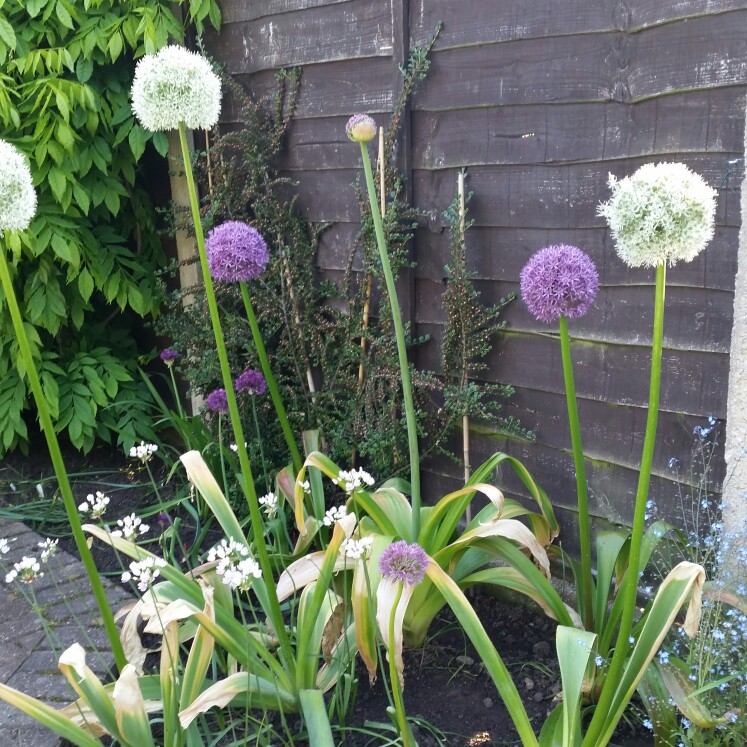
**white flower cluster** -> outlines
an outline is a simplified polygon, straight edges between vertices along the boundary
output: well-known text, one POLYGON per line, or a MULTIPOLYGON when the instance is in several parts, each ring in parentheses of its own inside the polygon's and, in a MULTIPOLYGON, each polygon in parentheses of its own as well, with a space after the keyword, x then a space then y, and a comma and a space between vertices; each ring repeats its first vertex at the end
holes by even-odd
POLYGON ((370 551, 373 544, 373 536, 367 536, 359 539, 351 537, 344 540, 341 546, 341 552, 349 559, 357 560, 366 557, 370 551))
POLYGON ((155 444, 147 444, 141 440, 141 444, 137 446, 133 446, 130 450, 129 454, 130 458, 136 458, 145 463, 151 460, 154 453, 158 450, 158 446, 155 444))
POLYGON ((10 548, 9 542, 6 538, 1 538, 0 541, 0 554, 6 554, 9 552, 10 548))
POLYGON ((100 519, 106 511, 106 508, 110 502, 109 498, 98 490, 95 495, 90 493, 87 497, 85 501, 78 506, 79 513, 90 514, 90 518, 94 520, 100 519))
POLYGON ((306 481, 297 481, 297 485, 302 489, 304 493, 309 494, 311 491, 310 483, 307 479, 306 481))
POLYGON ((325 526, 332 526, 336 522, 340 521, 347 516, 347 511, 346 506, 342 505, 329 509, 326 513, 322 521, 325 526))
POLYGON ((222 579, 223 583, 233 590, 238 589, 246 592, 250 587, 254 579, 261 577, 261 570, 258 564, 250 555, 249 548, 245 545, 231 538, 228 542, 224 539, 208 552, 208 562, 217 561, 216 572, 222 579))
POLYGON ((41 542, 37 543, 40 550, 40 558, 43 563, 46 563, 52 557, 56 555, 57 548, 59 540, 56 539, 47 538, 41 542))
POLYGON ((29 584, 38 578, 40 578, 44 575, 40 570, 40 565, 35 557, 24 556, 20 562, 14 564, 13 569, 8 572, 5 579, 6 583, 11 583, 17 579, 23 583, 29 584))
POLYGON ((12 145, 6 141, 0 139, 0 234, 10 230, 25 230, 36 213, 37 198, 28 164, 25 157, 12 145))
POLYGON ((139 536, 145 534, 149 529, 149 525, 143 524, 141 519, 133 513, 121 519, 117 519, 117 524, 120 528, 111 532, 112 537, 123 537, 126 541, 135 542, 139 536))
POLYGON ((147 557, 140 561, 134 561, 129 564, 129 571, 124 572, 121 577, 122 582, 128 582, 134 580, 137 582, 137 587, 141 592, 145 592, 151 584, 160 574, 159 569, 168 565, 164 559, 155 557, 147 557))
POLYGON ((208 60, 198 54, 176 45, 163 47, 157 54, 144 56, 137 64, 132 89, 132 109, 143 127, 153 132, 175 130, 182 121, 190 129, 209 129, 217 122, 220 111, 221 97, 221 87, 219 78, 213 71, 208 60))
POLYGON ((259 504, 264 507, 265 514, 269 518, 274 518, 278 509, 278 497, 275 493, 271 492, 263 496, 258 499, 259 504))
POLYGON ((680 163, 645 164, 631 176, 619 181, 610 174, 609 183, 613 198, 599 206, 598 213, 607 219, 620 258, 631 267, 654 267, 665 263, 671 265, 679 261, 691 261, 702 251, 713 236, 717 193, 698 175, 680 163))
POLYGON ((340 470, 337 477, 332 479, 332 482, 342 488, 346 493, 351 494, 365 485, 369 487, 373 485, 375 481, 370 474, 363 470, 352 469, 348 471, 344 470, 340 470))

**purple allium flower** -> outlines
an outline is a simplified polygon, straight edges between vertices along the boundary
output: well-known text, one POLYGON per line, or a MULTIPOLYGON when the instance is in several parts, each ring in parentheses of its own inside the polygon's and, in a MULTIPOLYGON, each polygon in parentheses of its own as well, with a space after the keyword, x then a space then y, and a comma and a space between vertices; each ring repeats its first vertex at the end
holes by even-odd
POLYGON ((376 123, 369 115, 363 114, 354 114, 348 121, 346 125, 346 132, 349 139, 355 142, 369 142, 376 136, 376 123))
POLYGON ((217 280, 228 282, 236 282, 247 281, 256 277, 264 271, 269 261, 269 254, 265 240, 257 230, 245 223, 237 221, 228 221, 213 228, 208 235, 205 244, 211 276, 217 280))
POLYGON ((413 586, 417 585, 423 580, 429 560, 428 556, 422 548, 416 543, 409 544, 401 540, 388 546, 382 553, 379 560, 379 569, 382 576, 413 586))
POLYGON ((520 276, 521 294, 530 312, 540 321, 551 322, 563 317, 576 318, 585 314, 595 299, 598 288, 598 275, 592 260, 581 250, 576 247, 565 245, 558 245, 544 248, 535 253, 523 268, 520 276))
POLYGON ((180 357, 180 353, 176 350, 169 348, 165 348, 160 354, 160 359, 169 367, 173 365, 174 360, 180 357))
POLYGON ((171 526, 172 522, 170 517, 168 513, 164 511, 162 511, 157 514, 157 521, 160 526, 165 529, 171 526))
POLYGON ((220 388, 211 392, 205 399, 206 406, 213 412, 224 414, 228 413, 228 403, 226 389, 220 388))
POLYGON ((236 378, 235 383, 236 393, 245 392, 252 396, 265 394, 267 390, 267 384, 263 374, 259 371, 250 369, 245 371, 236 378))

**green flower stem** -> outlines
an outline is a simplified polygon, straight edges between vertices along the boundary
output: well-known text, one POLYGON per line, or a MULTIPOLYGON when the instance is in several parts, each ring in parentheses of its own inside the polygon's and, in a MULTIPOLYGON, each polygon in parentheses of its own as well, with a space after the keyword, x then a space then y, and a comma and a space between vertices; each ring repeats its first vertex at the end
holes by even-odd
POLYGON ((293 434, 265 348, 246 282, 240 282, 239 285, 246 312, 260 364, 287 444, 291 454, 295 475, 301 471, 303 464, 303 460, 293 434))
POLYGON ((196 240, 207 301, 215 338, 217 351, 241 468, 243 476, 241 483, 249 508, 251 524, 255 529, 253 537, 266 588, 269 608, 266 612, 277 636, 286 667, 293 669, 294 665, 291 648, 277 596, 276 587, 264 537, 263 524, 248 456, 226 349, 216 300, 208 264, 196 190, 191 164, 185 124, 181 122, 178 127, 185 174, 189 193, 196 240))
POLYGON ((403 585, 400 581, 390 615, 388 627, 389 645, 388 660, 392 694, 393 698, 403 744, 403 747, 412 747, 412 742, 410 738, 410 731, 407 723, 406 716, 399 678, 399 674, 396 667, 396 662, 394 650, 395 624, 395 617, 397 608, 401 600, 403 589, 403 585))
POLYGON ((656 267, 656 280, 649 399, 646 426, 631 534, 628 566, 620 592, 623 596, 621 620, 613 656, 597 706, 583 743, 584 747, 595 745, 600 735, 616 689, 619 683, 630 647, 629 638, 636 608, 639 573, 639 559, 645 525, 645 513, 650 481, 657 426, 661 379, 666 266, 662 263, 656 267))
POLYGON ((561 350, 564 379, 577 489, 577 497, 581 560, 581 577, 579 587, 579 606, 585 629, 589 632, 593 630, 592 580, 591 557, 591 541, 590 520, 588 506, 588 492, 576 394, 567 319, 565 315, 561 315, 559 319, 561 350))
POLYGON ((50 414, 33 357, 12 283, 5 252, 0 250, 0 278, 13 325, 21 356, 37 408, 39 420, 43 430, 76 546, 89 578, 94 595, 97 602, 117 667, 120 671, 127 664, 113 614, 82 528, 76 504, 50 414))
POLYGON ((420 533, 421 509, 420 475, 417 427, 404 332, 395 283, 388 256, 382 221, 376 199, 376 192, 370 159, 366 143, 361 142, 360 144, 371 211, 387 292, 389 298, 396 338, 403 393, 403 399, 406 418, 410 464, 412 512, 412 525, 410 541, 416 542, 420 533))

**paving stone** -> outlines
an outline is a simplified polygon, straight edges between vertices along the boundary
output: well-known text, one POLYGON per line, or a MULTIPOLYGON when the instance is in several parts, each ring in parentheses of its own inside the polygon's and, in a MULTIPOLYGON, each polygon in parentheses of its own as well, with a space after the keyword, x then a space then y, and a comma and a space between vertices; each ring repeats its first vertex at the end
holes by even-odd
POLYGON ((60 739, 57 735, 33 722, 33 725, 25 726, 17 728, 8 727, 0 725, 0 744, 9 747, 58 747, 60 743, 60 739))

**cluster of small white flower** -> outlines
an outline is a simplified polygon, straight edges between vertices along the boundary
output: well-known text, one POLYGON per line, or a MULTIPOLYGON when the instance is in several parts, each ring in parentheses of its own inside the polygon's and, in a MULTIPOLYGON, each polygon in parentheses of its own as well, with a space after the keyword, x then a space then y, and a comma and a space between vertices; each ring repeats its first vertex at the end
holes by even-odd
POLYGON ((0 538, 0 554, 6 554, 9 552, 10 548, 9 542, 8 540, 4 538, 0 538))
POLYGON ((325 526, 332 526, 335 522, 339 522, 347 516, 347 511, 346 506, 342 505, 329 509, 326 513, 322 521, 325 526))
POLYGON ((217 561, 216 570, 217 575, 221 577, 223 583, 233 590, 238 589, 246 592, 251 586, 254 579, 261 577, 261 570, 258 564, 250 555, 249 547, 231 538, 227 541, 224 539, 209 551, 207 560, 211 562, 217 561))
POLYGON ((309 494, 311 491, 310 483, 307 479, 307 481, 298 481, 297 484, 302 489, 304 493, 309 494))
POLYGON ((264 507, 265 514, 269 518, 273 518, 277 514, 278 506, 278 497, 275 493, 271 492, 259 498, 259 504, 264 507))
POLYGON ((137 458, 143 463, 149 462, 154 453, 158 450, 158 446, 155 444, 147 444, 141 441, 140 445, 131 447, 129 454, 130 458, 137 458))
MULTIPOLYGON (((229 446, 230 450, 237 454, 238 451, 238 447, 236 443, 231 443, 229 446)), ((245 449, 247 446, 248 448, 248 443, 244 442, 245 449)))
POLYGON ((168 565, 164 559, 155 557, 147 557, 140 561, 134 561, 129 564, 129 571, 124 572, 121 577, 122 582, 128 582, 134 580, 137 582, 137 587, 141 592, 145 592, 156 577, 160 575, 159 569, 168 565))
POLYGON ((37 543, 41 551, 40 556, 42 562, 45 563, 56 554, 59 539, 55 539, 47 538, 41 542, 37 543))
POLYGON ((343 541, 340 551, 349 559, 357 560, 366 557, 372 548, 373 540, 373 536, 368 536, 358 539, 351 537, 343 541))
POLYGON ((79 512, 90 515, 91 519, 96 520, 101 518, 105 512, 110 500, 106 495, 99 491, 94 494, 89 494, 85 501, 78 506, 79 512))
POLYGON ((24 556, 20 562, 14 564, 13 569, 7 573, 5 579, 6 583, 11 583, 16 579, 23 583, 29 584, 38 578, 40 578, 44 575, 40 570, 40 565, 35 557, 24 556))
POLYGON ((111 532, 112 537, 122 537, 128 541, 135 542, 138 537, 146 533, 149 529, 149 525, 143 524, 141 519, 134 513, 117 520, 117 525, 121 528, 111 532))
POLYGON ((346 493, 351 494, 365 485, 369 487, 375 483, 374 478, 364 470, 352 469, 348 471, 344 470, 340 470, 336 478, 332 478, 332 482, 342 488, 346 493))

